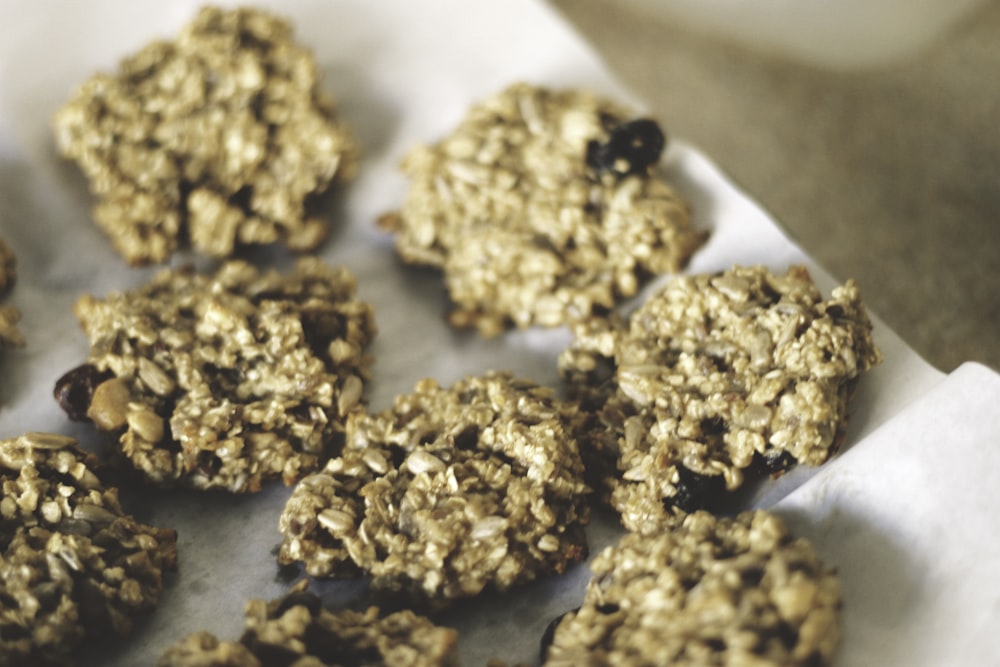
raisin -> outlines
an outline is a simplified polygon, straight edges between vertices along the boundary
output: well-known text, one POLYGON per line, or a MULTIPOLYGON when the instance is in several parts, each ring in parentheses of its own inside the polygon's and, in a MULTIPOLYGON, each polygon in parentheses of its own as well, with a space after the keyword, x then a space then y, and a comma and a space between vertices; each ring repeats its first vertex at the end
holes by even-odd
POLYGON ((799 634, 798 630, 787 622, 781 621, 774 629, 776 638, 786 647, 790 649, 795 647, 799 640, 799 634))
POLYGON ((768 475, 776 479, 798 462, 795 457, 786 451, 778 450, 773 450, 763 455, 758 452, 754 453, 752 462, 748 469, 748 476, 763 476, 768 475))
POLYGON ((479 426, 472 424, 463 429, 461 432, 454 436, 454 446, 460 449, 469 451, 477 448, 479 440, 479 426))
POLYGON ((650 167, 658 162, 666 143, 665 135, 656 122, 650 119, 637 119, 612 128, 607 143, 592 141, 587 146, 586 163, 598 173, 607 172, 622 177, 629 175, 646 173, 650 167))
POLYGON ((712 509, 725 495, 725 481, 722 475, 703 475, 692 471, 683 466, 677 466, 679 480, 676 486, 676 493, 668 502, 686 512, 691 512, 701 509, 712 509))
POLYGON ((241 642, 248 647, 253 655, 259 660, 259 664, 267 665, 270 667, 288 667, 301 656, 297 651, 290 647, 262 641, 258 636, 253 638, 241 640, 241 642))
POLYGON ((727 431, 727 425, 724 419, 718 416, 713 416, 702 419, 700 423, 700 427, 703 435, 710 436, 714 435, 716 436, 725 434, 727 431))
POLYGON ((101 371, 91 364, 84 364, 69 371, 57 380, 53 394, 59 404, 72 421, 89 421, 87 414, 96 387, 105 381, 112 378, 113 374, 107 371, 101 371))
POLYGON ((755 566, 745 570, 740 573, 741 579, 743 583, 746 587, 757 587, 763 579, 765 573, 763 568, 759 566, 755 566))

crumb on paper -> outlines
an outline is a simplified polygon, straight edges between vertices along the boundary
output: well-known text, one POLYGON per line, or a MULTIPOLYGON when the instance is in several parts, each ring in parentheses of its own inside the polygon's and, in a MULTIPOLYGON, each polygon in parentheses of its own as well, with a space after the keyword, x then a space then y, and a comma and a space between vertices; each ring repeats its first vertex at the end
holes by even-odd
POLYGON ((856 284, 849 280, 824 299, 803 267, 794 267, 779 276, 762 267, 735 267, 722 273, 675 277, 628 317, 593 318, 574 324, 575 339, 559 358, 559 368, 570 394, 581 400, 592 420, 592 428, 580 443, 593 483, 619 512, 630 530, 655 530, 673 506, 693 510, 742 485, 745 476, 754 471, 778 474, 796 462, 816 466, 826 461, 840 445, 846 418, 846 406, 860 375, 882 359, 871 337, 872 326, 856 284))
POLYGON ((224 258, 243 245, 282 243, 295 250, 313 250, 326 237, 328 224, 309 210, 314 199, 335 181, 350 179, 357 169, 358 149, 352 133, 336 117, 335 103, 320 87, 318 69, 311 53, 294 41, 290 22, 257 9, 204 7, 173 41, 156 40, 122 61, 114 74, 100 73, 85 81, 52 119, 57 149, 80 166, 96 199, 94 219, 129 264, 164 263, 186 238, 198 252, 224 258))
POLYGON ((693 228, 687 206, 655 169, 666 138, 655 122, 647 119, 631 120, 629 111, 584 91, 559 91, 518 83, 474 106, 452 135, 434 145, 417 145, 405 157, 401 167, 411 184, 401 210, 381 217, 380 225, 395 235, 397 252, 404 262, 440 268, 453 306, 449 321, 456 327, 473 327, 486 336, 495 336, 509 327, 558 326, 574 318, 607 312, 623 299, 633 295, 648 276, 680 270, 706 237, 693 228))
POLYGON ((101 298, 86 295, 79 299, 74 310, 92 345, 87 363, 66 373, 57 384, 55 394, 70 417, 92 420, 102 431, 121 432, 120 453, 152 483, 255 492, 266 479, 281 478, 289 485, 339 450, 345 416, 361 407, 364 383, 373 358, 365 351, 376 333, 372 306, 355 298, 356 280, 347 269, 330 267, 317 258, 302 258, 290 273, 262 272, 242 261, 226 262, 211 276, 184 269, 162 271, 143 287, 101 298))

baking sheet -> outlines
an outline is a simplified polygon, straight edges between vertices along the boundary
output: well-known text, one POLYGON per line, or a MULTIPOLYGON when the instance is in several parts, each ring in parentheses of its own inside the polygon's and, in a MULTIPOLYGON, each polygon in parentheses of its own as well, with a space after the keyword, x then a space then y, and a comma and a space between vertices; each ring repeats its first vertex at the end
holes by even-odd
MULTIPOLYGON (((415 141, 432 141, 449 131, 471 103, 519 79, 554 86, 583 86, 642 107, 603 66, 596 55, 549 6, 533 0, 473 4, 462 0, 353 2, 315 2, 261 2, 295 21, 298 40, 313 48, 343 117, 355 127, 366 155, 359 177, 329 203, 335 231, 320 253, 329 263, 347 265, 358 277, 360 296, 374 304, 380 333, 372 349, 376 362, 366 396, 375 411, 428 375, 448 384, 463 375, 504 368, 558 387, 555 359, 569 338, 565 330, 514 332, 492 340, 450 330, 441 319, 446 307, 440 279, 433 273, 400 266, 387 239, 372 221, 401 202, 405 184, 395 164, 415 141)), ((38 429, 75 435, 94 450, 107 443, 88 426, 69 423, 50 395, 56 378, 85 359, 88 346, 71 313, 72 304, 83 291, 99 295, 144 283, 154 269, 129 269, 89 220, 90 197, 76 168, 55 156, 47 121, 76 85, 97 69, 106 70, 153 38, 170 37, 196 13, 199 2, 100 1, 0 3, 0 233, 19 256, 19 283, 7 299, 21 310, 28 346, 0 357, 4 403, 0 411, 0 438, 38 429)), ((178 528, 181 572, 170 578, 158 612, 128 640, 87 650, 79 664, 118 666, 152 663, 164 648, 190 632, 206 629, 228 639, 239 636, 244 601, 252 597, 275 598, 288 587, 276 568, 277 519, 290 490, 274 484, 252 497, 143 489, 125 491, 126 508, 146 521, 178 528)), ((794 261, 808 264, 826 294, 835 282, 695 148, 674 139, 664 159, 664 169, 694 207, 697 226, 712 230, 711 241, 695 256, 689 271, 723 270, 735 263, 762 263, 781 270, 794 261)), ((538 639, 548 620, 578 603, 588 571, 581 565, 565 576, 503 596, 463 604, 442 619, 460 628, 463 665, 483 664, 489 656, 534 663, 538 639)), ((875 336, 887 361, 864 378, 853 407, 845 450, 882 449, 885 429, 904 440, 914 435, 907 424, 909 404, 952 382, 923 361, 895 334, 877 321, 875 336)), ((821 471, 801 469, 759 489, 746 505, 770 506, 782 500, 802 532, 819 533, 811 518, 828 517, 829 505, 805 492, 818 484, 837 487, 835 471, 855 460, 850 450, 821 471)), ((869 592, 846 581, 845 648, 837 664, 945 664, 938 662, 868 660, 872 632, 860 633, 855 610, 863 609, 869 592)), ((923 448, 919 455, 893 465, 906 493, 918 493, 924 466, 934 464, 934 448, 923 448)), ((364 604, 364 585, 350 582, 318 585, 329 607, 364 604)), ((847 550, 821 541, 828 563, 863 578, 868 570, 847 550)), ((593 552, 620 534, 612 518, 599 515, 588 531, 593 552)), ((867 504, 853 503, 851 525, 883 530, 867 504)), ((288 265, 290 257, 281 251, 254 251, 248 256, 259 264, 288 265)), ((933 552, 936 541, 903 542, 900 553, 911 546, 933 552)), ((871 475, 860 486, 878 486, 880 478, 871 475)), ((205 261, 182 254, 174 262, 205 261)), ((920 599, 932 610, 935 596, 920 599)), ((983 433, 997 435, 992 421, 983 433)))

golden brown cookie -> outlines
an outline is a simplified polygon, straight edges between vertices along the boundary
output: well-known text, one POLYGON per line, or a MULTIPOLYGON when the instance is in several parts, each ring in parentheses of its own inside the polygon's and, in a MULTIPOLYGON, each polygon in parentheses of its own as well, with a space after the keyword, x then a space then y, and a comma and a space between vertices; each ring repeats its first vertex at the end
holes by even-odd
POLYGON ((834 289, 831 297, 824 300, 804 267, 793 267, 781 276, 761 267, 735 267, 723 273, 676 277, 628 317, 592 318, 574 325, 575 340, 558 361, 569 393, 581 400, 592 417, 592 425, 580 446, 596 485, 622 515, 623 523, 632 530, 653 531, 674 506, 691 511, 740 486, 748 472, 780 472, 796 462, 815 466, 827 460, 840 446, 848 402, 860 374, 881 360, 871 336, 872 326, 853 280, 834 289))
POLYGON ((810 543, 790 536, 781 518, 759 509, 733 518, 718 518, 701 511, 682 517, 675 526, 656 535, 628 534, 616 545, 603 550, 590 565, 593 573, 580 608, 564 615, 555 627, 550 646, 543 647, 544 667, 574 667, 592 664, 613 665, 617 667, 735 665, 762 667, 828 666, 839 642, 840 589, 834 573, 822 565, 810 543))
POLYGON ((326 236, 327 223, 308 210, 311 202, 335 181, 353 177, 359 153, 352 134, 336 119, 334 101, 320 89, 318 70, 311 53, 293 40, 292 27, 286 20, 255 9, 205 7, 174 41, 155 41, 123 60, 114 74, 98 73, 83 83, 52 121, 58 151, 79 165, 97 199, 93 218, 130 265, 165 262, 185 239, 199 252, 225 258, 241 245, 282 243, 296 250, 314 249, 326 236))
POLYGON ((666 138, 656 122, 648 119, 634 119, 631 112, 585 91, 550 89, 519 83, 475 105, 452 134, 435 145, 418 145, 407 154, 401 166, 411 185, 402 209, 381 219, 380 225, 395 234, 397 252, 404 262, 440 268, 454 307, 449 320, 457 327, 476 327, 483 335, 494 336, 510 326, 558 326, 573 318, 606 312, 622 299, 631 296, 649 275, 679 270, 704 240, 704 234, 693 229, 687 207, 656 169, 666 138))
POLYGON ((502 590, 549 574, 560 573, 587 554, 583 527, 589 516, 575 434, 578 422, 575 408, 556 399, 551 390, 503 373, 463 379, 447 389, 428 379, 420 382, 413 393, 397 397, 393 407, 377 415, 358 413, 348 419, 344 452, 318 472, 303 479, 294 490, 279 521, 284 538, 279 555, 280 563, 303 562, 309 575, 343 577, 361 571, 369 575, 374 589, 438 606, 456 598, 475 596, 485 589, 502 590))
POLYGON ((67 373, 56 384, 55 395, 71 418, 93 421, 99 429, 120 433, 120 453, 151 482, 240 492, 257 491, 264 480, 280 477, 289 485, 340 450, 345 415, 358 408, 371 358, 365 351, 376 332, 372 307, 355 298, 355 279, 345 268, 331 268, 316 258, 303 258, 289 274, 261 273, 245 262, 227 262, 213 276, 182 269, 161 271, 146 286, 100 299, 87 295, 76 302, 76 314, 92 345, 87 363, 67 373))

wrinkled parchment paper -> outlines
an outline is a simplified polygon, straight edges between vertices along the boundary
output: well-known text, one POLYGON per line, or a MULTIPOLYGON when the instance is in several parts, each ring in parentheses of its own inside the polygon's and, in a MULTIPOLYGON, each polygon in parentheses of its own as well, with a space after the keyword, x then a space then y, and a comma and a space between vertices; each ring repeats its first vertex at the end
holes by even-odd
MULTIPOLYGON (((335 231, 320 253, 330 263, 347 265, 358 277, 361 296, 374 304, 379 328, 373 381, 366 390, 371 409, 381 409, 425 375, 447 384, 464 375, 503 368, 557 387, 556 356, 569 339, 566 330, 514 332, 490 341, 448 329, 442 318, 446 304, 438 275, 401 266, 373 220, 400 203, 406 186, 395 165, 410 145, 444 136, 473 102, 519 79, 555 86, 583 86, 643 107, 613 79, 590 48, 547 5, 533 0, 504 1, 259 2, 293 19, 299 40, 313 49, 344 117, 357 131, 365 153, 361 175, 329 203, 335 231)), ((986 480, 990 467, 998 468, 1000 380, 984 367, 968 366, 946 378, 919 358, 897 335, 877 322, 876 337, 887 361, 864 379, 853 405, 845 452, 820 471, 800 469, 758 489, 746 505, 778 506, 800 532, 815 539, 825 560, 841 571, 845 592, 845 637, 837 665, 907 665, 988 664, 995 659, 987 628, 1000 627, 1000 542, 993 527, 1000 505, 986 480)), ((7 299, 22 311, 27 347, 0 356, 0 438, 34 430, 71 434, 96 451, 108 442, 87 426, 69 423, 50 395, 56 378, 85 359, 88 346, 71 313, 72 304, 84 291, 99 295, 144 283, 154 269, 128 269, 89 219, 90 198, 81 174, 55 156, 48 122, 76 84, 157 37, 172 37, 194 14, 200 3, 108 0, 87 2, 23 2, 0 4, 0 233, 19 256, 19 283, 7 299)), ((243 604, 251 597, 275 598, 289 586, 276 567, 277 519, 290 490, 276 484, 251 497, 125 488, 126 508, 148 522, 175 527, 179 533, 180 573, 170 578, 159 610, 128 639, 86 649, 79 664, 119 667, 153 663, 166 646, 199 629, 233 640, 240 634, 243 604)), ((782 271, 791 262, 806 262, 826 294, 835 283, 704 156, 681 140, 671 142, 663 167, 693 206, 698 226, 712 230, 711 240, 693 259, 690 272, 720 270, 735 264, 764 263, 782 271)), ((439 620, 460 629, 463 665, 482 665, 490 657, 534 663, 542 630, 551 618, 578 604, 588 574, 583 564, 564 576, 506 595, 461 604, 439 620)), ((363 583, 341 582, 315 585, 330 608, 366 603, 363 583)), ((620 535, 613 518, 599 513, 588 531, 594 553, 620 535)), ((260 264, 287 265, 291 258, 281 251, 254 251, 249 258, 260 264)), ((204 260, 180 255, 176 263, 204 260)))

